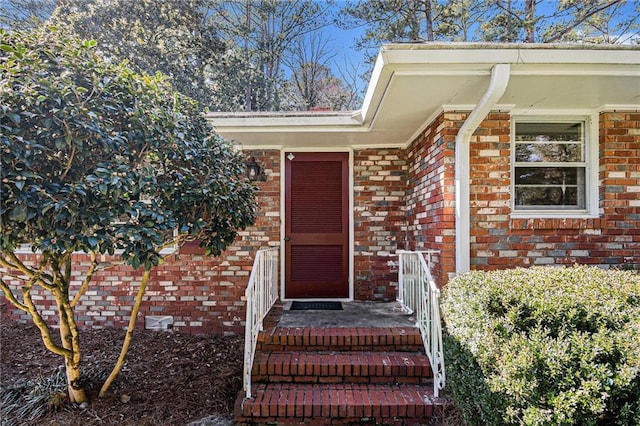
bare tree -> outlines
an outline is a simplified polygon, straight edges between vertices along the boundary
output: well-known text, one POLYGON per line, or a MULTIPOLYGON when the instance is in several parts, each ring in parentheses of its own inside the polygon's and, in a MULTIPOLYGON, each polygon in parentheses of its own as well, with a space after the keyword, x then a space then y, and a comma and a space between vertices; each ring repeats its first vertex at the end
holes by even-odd
POLYGON ((245 67, 244 110, 270 110, 279 109, 280 86, 284 80, 282 69, 284 57, 298 39, 330 24, 331 20, 330 10, 335 5, 333 1, 318 2, 313 0, 287 1, 268 0, 229 0, 216 3, 212 8, 212 17, 217 23, 218 29, 225 39, 234 41, 236 46, 241 46, 244 53, 245 67))
POLYGON ((538 43, 572 42, 584 41, 584 29, 589 26, 589 22, 596 22, 596 18, 609 14, 610 18, 617 17, 620 24, 632 27, 637 26, 637 16, 626 16, 627 12, 632 3, 622 0, 590 0, 558 2, 551 5, 545 0, 491 0, 492 10, 491 15, 482 26, 483 38, 488 41, 538 43))

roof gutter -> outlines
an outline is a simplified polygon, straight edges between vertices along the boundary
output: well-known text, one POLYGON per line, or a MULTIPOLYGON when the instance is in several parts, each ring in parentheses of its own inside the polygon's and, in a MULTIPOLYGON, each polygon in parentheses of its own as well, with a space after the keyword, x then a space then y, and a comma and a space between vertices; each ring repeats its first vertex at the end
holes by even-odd
POLYGON ((492 68, 490 83, 486 91, 478 103, 469 115, 457 133, 455 141, 455 154, 456 234, 456 274, 467 272, 470 268, 470 148, 470 139, 477 128, 504 94, 508 85, 510 77, 510 64, 495 64, 492 68))

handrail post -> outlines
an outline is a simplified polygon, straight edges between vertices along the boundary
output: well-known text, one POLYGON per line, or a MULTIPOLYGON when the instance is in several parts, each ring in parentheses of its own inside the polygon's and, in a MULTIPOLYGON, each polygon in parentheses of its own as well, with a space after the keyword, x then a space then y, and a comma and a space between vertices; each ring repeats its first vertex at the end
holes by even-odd
POLYGON ((404 257, 401 252, 399 252, 398 269, 398 296, 397 301, 404 305, 405 299, 404 266, 404 257))
POLYGON ((256 254, 245 294, 246 300, 245 345, 244 359, 243 388, 247 398, 251 398, 251 375, 259 331, 263 331, 263 320, 276 302, 277 298, 278 273, 277 269, 279 248, 260 249, 256 254))
POLYGON ((432 255, 438 251, 408 251, 398 250, 400 269, 399 273, 398 298, 404 310, 415 313, 416 319, 416 326, 420 329, 426 353, 429 358, 433 374, 434 388, 434 397, 438 398, 440 390, 444 388, 446 380, 442 343, 441 319, 439 305, 440 291, 437 287, 431 274, 432 262, 432 255), (406 281, 405 268, 412 279, 406 281))

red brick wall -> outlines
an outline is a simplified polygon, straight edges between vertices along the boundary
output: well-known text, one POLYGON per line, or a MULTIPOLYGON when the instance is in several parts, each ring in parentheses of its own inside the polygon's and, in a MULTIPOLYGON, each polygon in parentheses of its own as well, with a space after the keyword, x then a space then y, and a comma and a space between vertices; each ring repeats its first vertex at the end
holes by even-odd
MULTIPOLYGON (((510 115, 501 113, 491 113, 474 134, 470 142, 471 264, 472 269, 495 269, 519 266, 585 263, 603 265, 640 264, 640 113, 604 112, 599 118, 599 199, 600 217, 596 219, 533 219, 511 218, 510 179, 510 115)), ((363 149, 354 151, 354 287, 356 300, 392 300, 396 298, 397 275, 396 249, 438 250, 433 271, 438 285, 443 285, 455 271, 454 140, 468 113, 446 112, 437 117, 406 149, 363 149)), ((170 257, 166 263, 154 270, 139 318, 141 328, 146 315, 173 315, 175 329, 195 333, 241 333, 244 327, 245 309, 244 292, 257 248, 280 244, 280 151, 250 151, 265 168, 268 180, 258 183, 258 218, 255 226, 242 232, 240 238, 219 259, 184 253, 170 257)), ((81 327, 124 327, 142 274, 123 265, 97 274, 92 287, 77 310, 81 327)), ((75 259, 81 267, 74 272, 76 288, 88 266, 86 257, 79 255, 75 259)), ((27 319, 1 298, 0 306, 12 316, 27 319)), ((53 302, 37 294, 39 304, 50 307, 53 302)), ((51 319, 55 313, 49 310, 44 317, 51 319)), ((32 260, 35 255, 24 255, 32 260)))
POLYGON ((440 250, 436 256, 432 272, 437 283, 442 286, 447 280, 449 275, 455 271, 455 218, 454 143, 459 125, 465 117, 457 113, 444 113, 432 122, 410 145, 407 151, 408 172, 407 181, 407 240, 410 246, 402 248, 413 250, 440 250))
POLYGON ((397 296, 397 259, 394 255, 406 238, 406 202, 405 198, 407 169, 405 151, 401 149, 367 149, 354 152, 354 273, 355 277, 354 290, 356 300, 367 300, 386 301, 395 300, 397 296))
POLYGON ((506 114, 492 114, 483 122, 471 141, 471 264, 474 269, 494 269, 535 265, 592 264, 603 266, 640 263, 640 113, 604 112, 599 117, 599 205, 600 217, 595 219, 527 219, 510 217, 510 117, 506 114))
MULTIPOLYGON (((191 247, 177 255, 170 256, 164 264, 154 269, 138 319, 138 328, 144 327, 144 318, 148 315, 170 315, 174 317, 174 329, 190 333, 235 334, 244 332, 245 312, 244 293, 257 248, 278 244, 280 233, 280 165, 280 151, 252 151, 251 153, 266 170, 267 182, 258 182, 258 217, 255 225, 240 233, 240 238, 218 258, 211 258, 198 254, 186 254, 200 251, 191 247)), ((135 271, 126 266, 117 266, 98 273, 93 277, 93 284, 76 310, 78 323, 82 328, 97 327, 125 327, 128 322, 133 300, 139 287, 142 269, 135 271)), ((74 255, 74 266, 72 292, 78 287, 89 265, 87 255, 74 255)), ((52 323, 55 317, 53 300, 41 293, 34 296, 37 304, 46 307, 44 318, 52 323)), ((30 320, 29 316, 11 306, 4 298, 0 298, 0 303, 5 305, 2 309, 15 318, 30 320)), ((29 254, 23 257, 34 261, 36 255, 29 254)), ((19 286, 19 282, 13 279, 12 284, 19 286)))

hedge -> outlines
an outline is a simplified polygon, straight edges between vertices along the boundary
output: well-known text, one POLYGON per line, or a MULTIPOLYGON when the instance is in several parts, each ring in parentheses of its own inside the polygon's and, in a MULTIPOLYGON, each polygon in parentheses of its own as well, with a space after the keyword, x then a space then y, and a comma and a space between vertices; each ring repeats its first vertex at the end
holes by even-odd
POLYGON ((628 271, 605 270, 594 267, 576 266, 569 268, 539 267, 487 272, 473 271, 454 278, 444 289, 441 306, 445 320, 444 345, 447 385, 468 425, 524 424, 529 425, 640 425, 640 274, 628 271))

